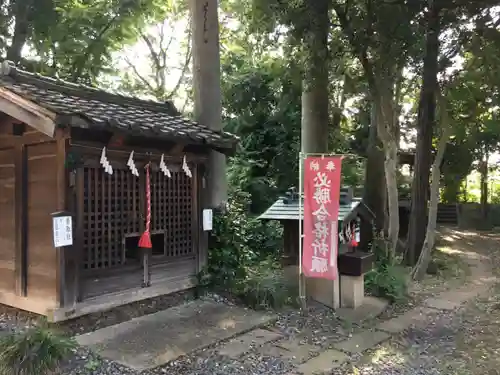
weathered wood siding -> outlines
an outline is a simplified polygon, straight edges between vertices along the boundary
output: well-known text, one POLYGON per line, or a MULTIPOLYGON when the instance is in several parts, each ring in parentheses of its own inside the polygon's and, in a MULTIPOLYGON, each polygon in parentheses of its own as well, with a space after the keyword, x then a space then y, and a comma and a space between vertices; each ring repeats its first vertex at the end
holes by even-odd
POLYGON ((27 238, 28 252, 27 256, 28 260, 27 285, 28 297, 43 298, 55 304, 57 300, 57 272, 58 262, 57 253, 53 245, 52 232, 52 221, 51 214, 57 210, 57 145, 55 141, 46 143, 27 145, 28 182, 27 191, 28 233, 27 238))
POLYGON ((15 188, 15 155, 13 147, 0 150, 0 289, 9 292, 14 292, 15 288, 15 188))

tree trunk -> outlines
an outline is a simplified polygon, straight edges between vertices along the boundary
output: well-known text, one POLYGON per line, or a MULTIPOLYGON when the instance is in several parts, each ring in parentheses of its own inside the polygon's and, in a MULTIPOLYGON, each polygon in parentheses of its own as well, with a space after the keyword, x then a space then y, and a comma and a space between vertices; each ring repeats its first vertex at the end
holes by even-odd
POLYGON ((414 265, 420 253, 424 241, 426 230, 428 197, 433 131, 435 120, 435 115, 438 65, 440 21, 439 11, 434 2, 430 0, 427 15, 426 51, 424 59, 423 77, 419 105, 417 128, 417 139, 414 174, 413 178, 411 211, 405 260, 407 264, 414 265))
MULTIPOLYGON (((192 48, 193 70, 194 112, 197 121, 213 130, 218 131, 222 130, 221 111, 222 113, 221 94, 220 52, 219 39, 218 0, 190 0, 189 4, 192 18, 192 48)), ((213 151, 209 154, 207 183, 209 206, 213 208, 224 208, 227 198, 226 158, 223 154, 213 151)))
POLYGON ((304 36, 304 50, 308 57, 305 67, 302 94, 301 145, 302 152, 307 153, 324 153, 328 152, 329 129, 328 125, 329 117, 328 72, 329 68, 328 61, 328 46, 329 24, 328 10, 329 0, 307 0, 308 14, 311 20, 309 29, 304 36))
POLYGON ((25 46, 29 36, 30 26, 30 19, 32 4, 32 0, 18 0, 13 4, 14 10, 14 15, 15 21, 13 34, 11 39, 11 43, 7 51, 7 60, 11 61, 17 64, 21 61, 23 47, 25 46))
POLYGON ((383 144, 384 156, 385 179, 387 190, 388 222, 388 231, 389 243, 388 254, 392 260, 396 253, 399 237, 399 202, 397 178, 397 154, 398 148, 396 138, 397 133, 394 122, 394 97, 391 88, 390 79, 380 79, 379 87, 373 92, 378 92, 378 97, 374 100, 377 107, 377 116, 381 121, 377 121, 378 127, 377 129, 379 137, 383 144))
POLYGON ((485 160, 481 161, 480 168, 480 190, 481 194, 480 198, 481 212, 481 216, 483 220, 487 220, 488 218, 488 160, 488 153, 485 154, 485 160))
MULTIPOLYGON (((378 233, 383 230, 387 216, 386 207, 387 191, 385 179, 384 160, 384 152, 377 133, 377 112, 375 104, 372 102, 370 121, 369 143, 367 149, 367 157, 365 175, 365 182, 363 196, 363 201, 373 212, 376 216, 375 221, 375 229, 378 233)), ((360 247, 367 249, 373 238, 373 232, 372 223, 367 223, 363 222, 361 226, 361 240, 360 247)))
POLYGON ((427 269, 431 260, 432 251, 435 245, 436 227, 437 215, 439 200, 439 189, 441 172, 440 168, 445 151, 447 142, 450 136, 451 128, 447 118, 446 107, 443 100, 443 105, 440 106, 441 114, 442 117, 441 122, 442 134, 439 142, 435 159, 432 166, 430 196, 430 203, 426 234, 418 260, 412 272, 412 278, 415 280, 422 280, 427 272, 427 269))

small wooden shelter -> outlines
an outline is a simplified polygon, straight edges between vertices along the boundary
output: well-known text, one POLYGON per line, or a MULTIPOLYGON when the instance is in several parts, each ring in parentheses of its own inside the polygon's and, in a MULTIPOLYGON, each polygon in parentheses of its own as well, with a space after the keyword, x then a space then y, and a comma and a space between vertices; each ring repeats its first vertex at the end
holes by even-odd
POLYGON ((233 153, 238 139, 227 133, 213 131, 195 122, 182 118, 171 103, 160 103, 126 97, 21 71, 10 63, 2 62, 0 76, 0 303, 48 316, 54 322, 140 300, 187 289, 195 285, 195 276, 206 258, 207 240, 201 224, 202 220, 207 155, 212 150, 227 154, 233 153), (52 214, 58 211, 68 211, 73 219, 73 246, 54 248, 52 214), (145 186, 144 167, 147 163, 151 168, 151 231, 152 249, 147 253, 138 249, 138 240, 145 227, 145 186), (103 146, 114 173, 106 173, 100 162, 103 146), (133 175, 126 163, 132 150, 139 176, 133 175), (171 175, 170 179, 158 168, 162 153, 171 175), (191 174, 185 173, 181 165, 185 158, 191 174))
MULTIPOLYGON (((372 269, 374 258, 373 254, 357 250, 339 241, 338 254, 338 271, 340 275, 340 280, 332 281, 320 279, 309 279, 307 283, 308 292, 313 299, 333 308, 344 307, 358 307, 364 295, 363 282, 363 275, 372 269), (355 285, 351 278, 360 286, 356 288, 342 288, 342 278, 345 285, 355 285)), ((258 218, 262 220, 276 220, 281 222, 284 230, 283 257, 283 265, 288 275, 297 280, 299 264, 300 243, 299 238, 300 233, 299 226, 303 224, 301 220, 302 216, 303 204, 294 189, 285 196, 280 198, 258 218)), ((365 220, 371 223, 374 219, 374 213, 358 198, 354 198, 351 187, 342 187, 340 191, 338 219, 339 233, 349 224, 354 221, 365 220)))
MULTIPOLYGON (((284 265, 298 265, 299 249, 299 220, 300 216, 299 207, 300 206, 299 195, 292 190, 283 197, 281 197, 262 214, 258 219, 265 220, 275 220, 280 221, 283 226, 284 232, 284 242, 283 246, 284 250, 283 259, 284 265)), ((366 206, 362 203, 360 198, 354 198, 351 187, 342 187, 340 193, 339 211, 338 215, 339 233, 344 222, 349 222, 357 219, 358 211, 366 206)), ((341 244, 339 247, 339 255, 347 251, 347 246, 341 244)))

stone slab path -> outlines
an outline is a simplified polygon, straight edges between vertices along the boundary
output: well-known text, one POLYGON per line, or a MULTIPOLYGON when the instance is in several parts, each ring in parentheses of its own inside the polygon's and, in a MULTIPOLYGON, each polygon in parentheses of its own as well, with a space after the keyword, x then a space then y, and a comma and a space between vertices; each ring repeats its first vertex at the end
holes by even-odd
MULTIPOLYGON (((189 303, 98 330, 84 335, 76 336, 76 340, 79 345, 88 347, 101 356, 138 371, 154 368, 174 360, 179 357, 228 339, 251 330, 257 327, 272 323, 276 316, 257 312, 208 300, 196 300, 189 303)), ((254 331, 252 334, 255 340, 272 340, 278 338, 263 331, 254 331)), ((232 348, 226 347, 226 353, 235 356, 243 345, 249 346, 250 339, 243 338, 244 344, 232 348)))
MULTIPOLYGON (((393 318, 379 324, 373 329, 354 334, 350 339, 333 344, 334 350, 327 350, 301 364, 296 370, 289 373, 290 374, 316 375, 323 374, 331 374, 333 369, 339 368, 350 360, 350 355, 359 354, 376 347, 381 343, 396 335, 413 328, 424 327, 435 320, 435 316, 454 312, 468 302, 485 293, 494 285, 497 280, 492 271, 490 260, 487 256, 472 252, 463 257, 470 267, 471 273, 469 283, 458 289, 447 291, 424 301, 423 306, 416 307, 402 315, 393 318)), ((384 374, 394 373, 385 370, 384 374)))
MULTIPOLYGON (((78 341, 104 356, 133 369, 150 369, 143 374, 216 375, 247 375, 254 374, 299 375, 341 375, 353 374, 352 367, 360 365, 365 358, 369 361, 355 373, 365 375, 394 375, 483 374, 488 372, 441 372, 437 369, 442 359, 454 353, 457 341, 464 329, 457 318, 467 306, 475 306, 475 303, 467 303, 488 292, 497 281, 492 270, 493 263, 488 255, 472 249, 470 253, 461 254, 470 267, 468 282, 463 286, 433 295, 411 310, 387 320, 374 323, 371 319, 385 308, 384 304, 374 299, 367 299, 367 307, 356 312, 338 311, 318 324, 310 331, 302 330, 300 325, 290 332, 287 325, 273 324, 275 317, 213 302, 198 301, 95 332, 89 335, 79 336, 78 341), (395 344, 403 342, 401 352, 397 357, 391 357, 391 363, 374 364, 379 352, 395 344), (362 322, 355 330, 347 328, 343 331, 340 322, 345 322, 347 327, 351 322, 362 322), (412 359, 401 360, 401 356, 413 351, 412 359), (331 331, 324 327, 330 324, 336 327, 331 331), (169 365, 153 369, 168 361, 169 365), (440 351, 438 355, 433 355, 436 350, 440 351), (191 356, 182 356, 192 352, 191 356)), ((500 301, 488 309, 498 309, 498 325, 500 330, 500 301)), ((130 374, 123 368, 116 372, 103 372, 98 374, 130 374)), ((483 245, 495 246, 500 237, 483 245)), ((493 348, 497 348, 500 355, 500 343, 493 348)))

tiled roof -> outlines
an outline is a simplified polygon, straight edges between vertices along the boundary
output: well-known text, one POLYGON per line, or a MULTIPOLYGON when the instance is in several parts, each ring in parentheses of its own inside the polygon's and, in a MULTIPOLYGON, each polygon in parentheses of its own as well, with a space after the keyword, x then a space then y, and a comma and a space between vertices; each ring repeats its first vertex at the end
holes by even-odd
MULTIPOLYGON (((299 220, 299 201, 289 201, 285 203, 284 199, 280 198, 260 216, 257 218, 264 220, 299 220)), ((355 200, 349 205, 339 205, 338 222, 343 221, 346 216, 360 203, 360 200, 355 200)), ((303 204, 300 209, 303 211, 303 204)))
MULTIPOLYGON (((229 153, 234 150, 238 142, 238 138, 230 133, 214 131, 194 121, 182 118, 171 102, 162 103, 114 94, 91 87, 75 84, 19 70, 9 62, 4 61, 1 66, 0 73, 0 86, 57 114, 56 123, 67 125, 68 118, 75 116, 85 120, 85 124, 91 129, 96 128, 115 130, 138 136, 150 138, 160 138, 193 144, 205 144, 222 152, 229 153)), ((83 121, 72 122, 72 126, 76 126, 83 121)))

